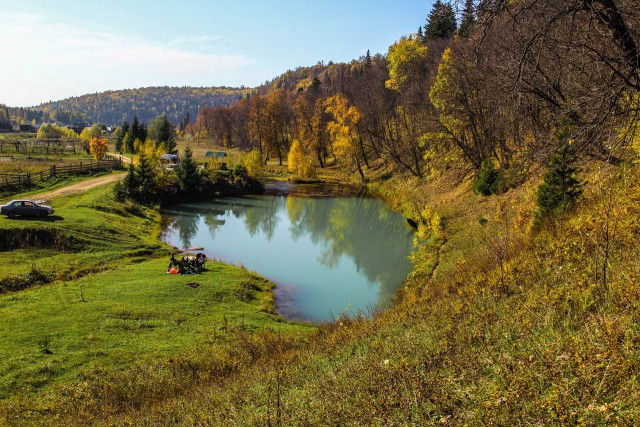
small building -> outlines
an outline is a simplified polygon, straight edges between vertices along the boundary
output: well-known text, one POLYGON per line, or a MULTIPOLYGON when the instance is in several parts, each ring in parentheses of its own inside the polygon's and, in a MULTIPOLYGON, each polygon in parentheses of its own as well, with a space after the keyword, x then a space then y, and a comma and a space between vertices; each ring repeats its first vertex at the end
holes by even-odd
POLYGON ((33 125, 29 124, 20 124, 19 127, 20 132, 37 132, 37 131, 33 125))

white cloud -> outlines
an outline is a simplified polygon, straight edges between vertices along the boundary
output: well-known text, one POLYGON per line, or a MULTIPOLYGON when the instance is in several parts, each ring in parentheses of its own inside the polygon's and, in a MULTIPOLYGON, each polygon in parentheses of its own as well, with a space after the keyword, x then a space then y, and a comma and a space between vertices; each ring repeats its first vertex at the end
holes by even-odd
POLYGON ((3 61, 3 90, 0 94, 0 103, 16 106, 25 106, 76 95, 111 89, 157 85, 221 85, 240 69, 247 67, 255 62, 241 55, 228 55, 189 50, 190 45, 206 43, 221 38, 207 35, 180 37, 165 43, 146 40, 136 36, 120 34, 109 28, 96 29, 75 23, 71 25, 60 22, 50 22, 43 16, 35 14, 15 13, 0 13, 0 57, 3 61))
POLYGON ((208 42, 217 41, 223 38, 219 36, 205 35, 199 35, 197 36, 188 36, 178 37, 170 41, 169 44, 171 46, 192 45, 196 45, 205 44, 208 42))

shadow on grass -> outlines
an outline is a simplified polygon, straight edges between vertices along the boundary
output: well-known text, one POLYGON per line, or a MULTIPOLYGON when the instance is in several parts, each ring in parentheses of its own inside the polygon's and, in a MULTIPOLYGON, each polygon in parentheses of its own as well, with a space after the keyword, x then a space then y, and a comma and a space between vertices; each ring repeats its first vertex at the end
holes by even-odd
POLYGON ((6 218, 11 220, 12 221, 25 221, 48 222, 54 222, 64 220, 64 218, 58 215, 50 215, 45 217, 35 216, 16 216, 13 218, 6 218))

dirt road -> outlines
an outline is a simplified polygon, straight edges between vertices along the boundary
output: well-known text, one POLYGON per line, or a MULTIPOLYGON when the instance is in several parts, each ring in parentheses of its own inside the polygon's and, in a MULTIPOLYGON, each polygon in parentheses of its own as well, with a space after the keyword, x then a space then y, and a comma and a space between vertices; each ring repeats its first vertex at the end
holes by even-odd
MULTIPOLYGON (((119 173, 86 180, 73 184, 54 190, 42 193, 35 194, 29 197, 33 199, 42 200, 50 200, 50 199, 58 196, 81 192, 95 187, 119 180, 125 176, 125 173, 119 173)), ((115 157, 121 157, 124 163, 131 163, 131 159, 115 153, 110 154, 115 157)))
POLYGON ((35 194, 30 196, 31 199, 44 200, 49 200, 58 196, 81 192, 104 184, 116 181, 125 176, 125 173, 118 173, 120 174, 115 174, 86 180, 73 184, 54 190, 42 193, 35 194))

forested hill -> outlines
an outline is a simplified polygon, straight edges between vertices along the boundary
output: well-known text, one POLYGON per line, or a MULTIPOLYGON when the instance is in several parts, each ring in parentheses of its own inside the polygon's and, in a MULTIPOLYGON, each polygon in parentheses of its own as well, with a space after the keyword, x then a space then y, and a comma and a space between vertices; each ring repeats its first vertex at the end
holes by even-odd
POLYGON ((90 123, 101 122, 107 124, 119 124, 137 115, 139 120, 148 123, 154 118, 165 112, 169 120, 174 123, 179 123, 187 113, 193 118, 197 116, 199 107, 204 106, 210 107, 228 105, 241 98, 246 93, 251 89, 220 87, 169 87, 165 86, 103 92, 64 99, 59 101, 42 104, 24 112, 28 117, 29 121, 35 118, 37 122, 44 121, 57 121, 69 124, 78 121, 84 121, 90 123))

